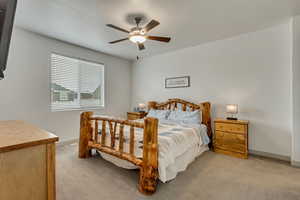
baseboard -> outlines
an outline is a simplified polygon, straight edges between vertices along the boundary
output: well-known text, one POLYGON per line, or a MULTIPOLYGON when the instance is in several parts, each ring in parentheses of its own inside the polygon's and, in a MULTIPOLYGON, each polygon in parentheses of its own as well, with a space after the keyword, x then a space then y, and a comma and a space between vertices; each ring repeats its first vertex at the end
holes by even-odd
POLYGON ((292 160, 291 163, 292 166, 295 167, 300 168, 300 161, 296 161, 292 160))
MULTIPOLYGON (((275 159, 290 162, 292 166, 296 167, 300 167, 300 161, 292 161, 290 157, 289 156, 285 156, 271 153, 261 151, 253 150, 249 150, 249 154, 252 155, 260 156, 275 159)), ((68 145, 75 143, 78 143, 78 138, 73 139, 67 140, 66 140, 58 142, 57 145, 59 147, 65 146, 68 145)))
MULTIPOLYGON (((291 162, 291 158, 289 156, 285 156, 271 153, 260 151, 253 150, 249 150, 249 154, 254 155, 265 157, 271 158, 284 161, 291 162)), ((299 163, 300 165, 300 162, 299 163)))
POLYGON ((64 140, 57 143, 57 147, 60 147, 68 145, 75 143, 78 143, 78 138, 76 138, 74 139, 64 140))

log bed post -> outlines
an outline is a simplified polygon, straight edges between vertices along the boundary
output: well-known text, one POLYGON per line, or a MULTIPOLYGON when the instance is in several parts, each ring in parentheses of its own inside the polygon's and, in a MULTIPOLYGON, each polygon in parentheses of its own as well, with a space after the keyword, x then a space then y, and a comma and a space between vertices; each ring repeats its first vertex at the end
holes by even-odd
POLYGON ((207 133, 210 139, 209 148, 212 149, 213 149, 213 135, 211 125, 211 113, 210 115, 211 106, 210 102, 203 102, 205 103, 201 103, 200 105, 202 112, 202 123, 206 125, 207 129, 207 133))
POLYGON ((157 107, 157 102, 153 101, 149 101, 151 102, 148 102, 148 107, 149 111, 151 109, 156 109, 157 107))
POLYGON ((87 158, 91 156, 91 150, 88 146, 88 142, 91 140, 92 136, 92 127, 91 120, 89 120, 90 116, 91 118, 93 114, 92 112, 84 112, 81 114, 80 121, 80 132, 79 151, 79 158, 87 158))
POLYGON ((147 118, 143 121, 145 121, 144 134, 143 139, 144 137, 143 146, 143 160, 142 164, 140 168, 139 189, 139 191, 145 194, 152 194, 155 192, 157 183, 158 175, 158 119, 154 118, 147 118))

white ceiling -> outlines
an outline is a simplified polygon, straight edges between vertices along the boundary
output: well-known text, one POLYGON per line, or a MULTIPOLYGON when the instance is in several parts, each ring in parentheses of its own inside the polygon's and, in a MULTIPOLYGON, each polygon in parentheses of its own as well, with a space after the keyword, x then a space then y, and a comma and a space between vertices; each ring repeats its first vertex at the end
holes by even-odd
POLYGON ((129 59, 133 59, 137 56, 150 56, 174 50, 234 36, 242 33, 251 32, 284 22, 293 15, 300 14, 300 0, 19 0, 16 16, 16 24, 21 27, 38 33, 44 35, 106 53, 129 59), (113 30, 104 25, 110 23, 128 29, 134 26, 127 21, 125 16, 135 13, 141 13, 147 16, 148 20, 155 19, 162 23, 152 31, 150 35, 169 36, 173 37, 169 44, 152 41, 145 41, 146 50, 140 52, 134 44, 128 41, 112 45, 107 42, 126 37, 126 33, 113 30))

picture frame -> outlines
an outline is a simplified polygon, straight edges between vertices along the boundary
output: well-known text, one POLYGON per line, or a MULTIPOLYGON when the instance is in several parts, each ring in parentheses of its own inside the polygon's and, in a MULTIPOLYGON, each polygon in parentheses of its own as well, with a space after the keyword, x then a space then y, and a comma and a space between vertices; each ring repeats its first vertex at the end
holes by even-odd
POLYGON ((175 88, 185 88, 190 87, 191 83, 190 85, 190 76, 181 76, 179 77, 175 77, 165 78, 165 87, 166 89, 175 88))

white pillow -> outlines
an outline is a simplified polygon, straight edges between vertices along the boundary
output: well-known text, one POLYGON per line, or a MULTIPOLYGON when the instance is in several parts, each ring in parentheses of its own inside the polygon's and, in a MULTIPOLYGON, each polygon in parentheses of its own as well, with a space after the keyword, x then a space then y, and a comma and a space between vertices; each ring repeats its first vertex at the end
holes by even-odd
POLYGON ((168 116, 168 120, 179 122, 185 123, 188 124, 201 124, 202 120, 202 112, 199 110, 189 112, 191 111, 174 110, 176 111, 171 111, 169 115, 168 116))
POLYGON ((170 110, 156 110, 152 109, 148 112, 147 117, 159 118, 157 119, 161 120, 166 120, 170 112, 170 110))

